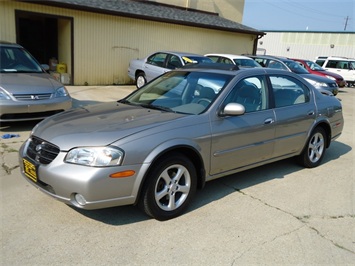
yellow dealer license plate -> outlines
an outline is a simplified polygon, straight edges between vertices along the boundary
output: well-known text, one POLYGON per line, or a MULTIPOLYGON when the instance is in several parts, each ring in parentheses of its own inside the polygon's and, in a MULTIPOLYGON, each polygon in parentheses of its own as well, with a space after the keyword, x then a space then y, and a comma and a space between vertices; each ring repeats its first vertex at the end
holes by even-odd
POLYGON ((24 172, 26 176, 32 180, 32 181, 37 182, 37 177, 36 166, 30 162, 25 159, 23 159, 24 167, 24 172))

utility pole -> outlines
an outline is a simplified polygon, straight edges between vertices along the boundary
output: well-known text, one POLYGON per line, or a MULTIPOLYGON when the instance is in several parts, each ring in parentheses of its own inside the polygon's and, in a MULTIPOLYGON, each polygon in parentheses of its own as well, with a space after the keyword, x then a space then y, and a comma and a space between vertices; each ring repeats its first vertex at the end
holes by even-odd
POLYGON ((346 30, 349 18, 349 16, 348 15, 345 19, 345 21, 344 32, 346 30))

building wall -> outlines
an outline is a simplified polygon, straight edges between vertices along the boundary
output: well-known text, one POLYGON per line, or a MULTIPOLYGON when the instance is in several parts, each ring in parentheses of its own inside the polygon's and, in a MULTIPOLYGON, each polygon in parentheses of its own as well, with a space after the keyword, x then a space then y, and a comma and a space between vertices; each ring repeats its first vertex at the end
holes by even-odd
POLYGON ((236 33, 162 23, 80 11, 12 1, 0 1, 0 40, 16 42, 15 10, 29 11, 60 16, 59 23, 61 38, 59 38, 59 62, 68 63, 68 74, 74 73, 73 85, 80 85, 84 84, 95 85, 120 84, 132 83, 127 74, 128 63, 131 59, 140 58, 158 50, 173 50, 191 52, 202 54, 214 52, 232 53, 236 54, 245 53, 252 53, 253 47, 254 35, 236 33), (68 48, 70 25, 67 23, 73 23, 73 58, 71 58, 68 48), (74 69, 70 69, 70 65, 72 59, 74 69))
POLYGON ((311 32, 266 32, 266 35, 258 41, 258 48, 260 52, 264 49, 266 54, 273 55, 284 56, 292 58, 308 59, 313 61, 318 56, 340 56, 352 58, 355 58, 355 33, 333 33, 311 32))
POLYGON ((158 2, 182 7, 196 9, 205 11, 209 12, 218 13, 222 17, 242 24, 244 6, 245 0, 232 0, 234 1, 226 0, 168 0, 170 1, 164 0, 149 0, 153 2, 158 2))

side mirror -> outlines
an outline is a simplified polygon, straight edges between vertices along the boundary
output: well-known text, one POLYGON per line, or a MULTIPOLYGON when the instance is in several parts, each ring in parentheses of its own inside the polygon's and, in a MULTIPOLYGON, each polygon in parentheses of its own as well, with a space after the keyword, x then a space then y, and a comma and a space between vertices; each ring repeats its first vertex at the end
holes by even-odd
POLYGON ((41 66, 45 71, 49 71, 50 69, 48 64, 41 64, 41 66))
POLYGON ((245 108, 242 104, 236 103, 230 103, 226 105, 220 113, 220 116, 236 116, 243 115, 245 112, 245 108))

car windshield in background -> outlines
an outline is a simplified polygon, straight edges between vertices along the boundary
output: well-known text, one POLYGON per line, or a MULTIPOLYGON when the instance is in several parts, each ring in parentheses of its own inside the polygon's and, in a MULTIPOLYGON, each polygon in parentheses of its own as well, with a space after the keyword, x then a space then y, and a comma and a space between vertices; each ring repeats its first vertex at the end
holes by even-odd
POLYGON ((148 108, 187 114, 199 114, 207 110, 210 105, 214 100, 222 89, 226 86, 233 77, 232 75, 213 73, 199 72, 178 71, 174 72, 169 72, 149 83, 139 90, 127 97, 123 102, 148 108))
POLYGON ((297 63, 293 61, 284 61, 285 64, 289 67, 292 72, 299 74, 311 74, 308 71, 297 63))
POLYGON ((13 72, 28 73, 42 73, 43 71, 41 67, 27 51, 23 49, 14 47, 1 47, 0 64, 1 73, 13 72))
POLYGON ((311 61, 306 61, 306 63, 309 67, 311 69, 317 71, 325 71, 325 69, 324 69, 317 64, 311 61))

